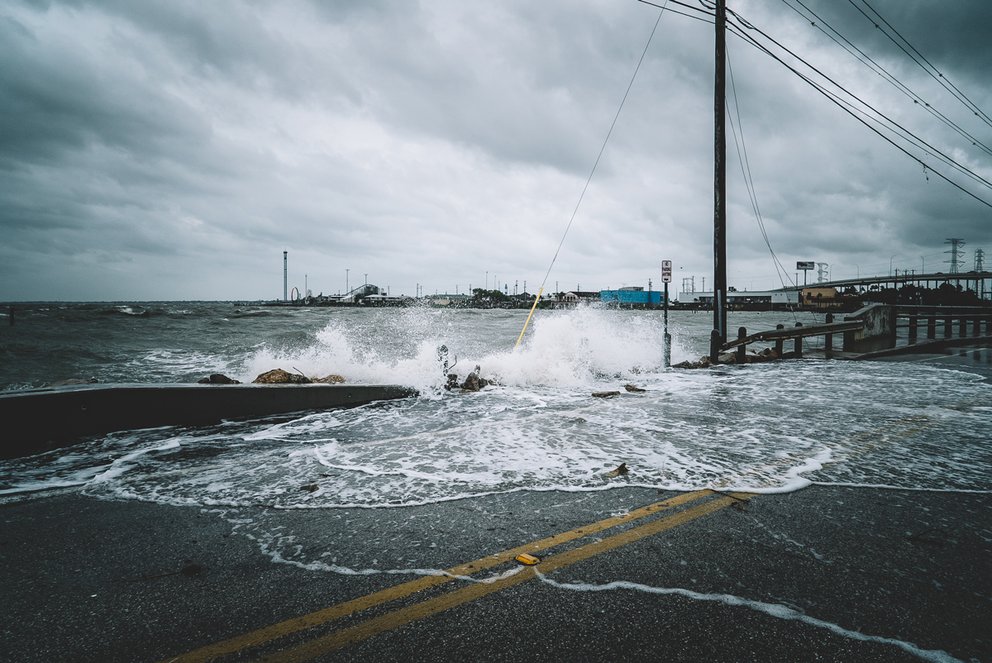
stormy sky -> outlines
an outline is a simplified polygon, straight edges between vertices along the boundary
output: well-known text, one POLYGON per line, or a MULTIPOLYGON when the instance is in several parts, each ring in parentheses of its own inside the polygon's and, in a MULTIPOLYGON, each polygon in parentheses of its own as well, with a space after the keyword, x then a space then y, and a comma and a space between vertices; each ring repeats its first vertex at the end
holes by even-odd
MULTIPOLYGON (((534 293, 545 276, 657 20, 657 28, 546 284, 545 290, 660 285, 660 260, 675 261, 674 293, 693 275, 697 289, 712 285, 713 26, 697 11, 669 3, 680 15, 632 0, 463 0, 267 1, 6 0, 0 17, 0 300, 274 299, 282 296, 282 251, 289 251, 289 285, 330 295, 367 280, 398 294, 453 292, 498 284, 534 293)), ((992 250, 992 158, 992 126, 964 100, 991 114, 992 4, 983 0, 803 0, 817 16, 814 27, 798 0, 729 0, 740 29, 806 75, 819 77, 771 41, 779 42, 902 128, 898 134, 878 128, 911 155, 899 150, 736 33, 728 35, 730 114, 744 143, 764 231, 785 272, 776 269, 746 189, 733 133, 728 126, 728 281, 739 290, 773 288, 794 277, 797 259, 827 263, 833 279, 906 270, 949 271, 946 238, 965 239, 961 269, 973 269, 976 249, 992 250), (888 80, 843 49, 838 41, 888 71, 888 80), (907 40, 900 47, 885 35, 889 26, 907 40), (929 74, 909 54, 934 65, 929 74), (926 143, 906 143, 903 130, 926 143)))

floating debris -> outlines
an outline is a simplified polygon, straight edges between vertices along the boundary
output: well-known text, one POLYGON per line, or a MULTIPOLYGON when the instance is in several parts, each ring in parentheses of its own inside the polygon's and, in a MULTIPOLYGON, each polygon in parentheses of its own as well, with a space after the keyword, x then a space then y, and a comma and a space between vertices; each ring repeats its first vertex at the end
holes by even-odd
POLYGON ((538 564, 542 559, 538 557, 527 553, 522 553, 515 556, 515 561, 523 565, 529 566, 533 566, 538 564))
POLYGON ((602 391, 600 392, 592 392, 591 396, 598 398, 612 398, 621 395, 619 391, 602 391))
POLYGON ((625 463, 621 463, 619 466, 605 475, 608 478, 614 478, 619 476, 628 474, 629 471, 625 463))
POLYGON ((647 391, 646 389, 637 386, 632 384, 627 384, 623 386, 627 392, 634 393, 643 393, 647 391))

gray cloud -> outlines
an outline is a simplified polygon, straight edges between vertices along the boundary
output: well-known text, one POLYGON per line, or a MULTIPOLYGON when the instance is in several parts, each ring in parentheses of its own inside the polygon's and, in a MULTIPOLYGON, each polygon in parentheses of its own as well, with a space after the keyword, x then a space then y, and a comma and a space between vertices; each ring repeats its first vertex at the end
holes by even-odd
MULTIPOLYGON (((640 3, 567 2, 432 3, 218 2, 131 3, 123 0, 8 3, 0 19, 0 299, 267 298, 281 294, 281 251, 290 250, 292 283, 328 293, 343 289, 345 269, 400 292, 482 286, 486 272, 535 290, 548 267, 658 12, 640 3)), ((940 264, 945 236, 966 237, 969 250, 990 244, 989 211, 881 140, 754 48, 731 36, 729 48, 751 170, 771 245, 787 265, 798 258, 830 262, 836 276, 887 270, 891 262, 940 264)), ((674 257, 682 274, 709 275, 712 237, 712 27, 672 14, 663 18, 550 279, 591 288, 656 281, 660 259, 674 257)), ((848 56, 780 3, 769 0, 731 6, 929 141, 992 178, 991 161, 848 56)), ((871 3, 978 103, 992 107, 985 74, 991 56, 983 41, 990 10, 980 3, 889 2, 871 3)), ((845 3, 812 4, 832 24, 989 144, 992 136, 845 3)), ((731 273, 745 287, 774 287, 779 281, 749 206, 731 136, 729 145, 731 273)), ((987 200, 992 193, 932 164, 987 200)))

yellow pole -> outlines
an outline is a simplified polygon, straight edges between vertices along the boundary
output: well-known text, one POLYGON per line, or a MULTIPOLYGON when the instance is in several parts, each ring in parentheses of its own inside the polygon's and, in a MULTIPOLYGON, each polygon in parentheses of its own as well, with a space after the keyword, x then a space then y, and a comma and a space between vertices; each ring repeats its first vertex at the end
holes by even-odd
POLYGON ((538 303, 543 292, 543 286, 542 286, 536 296, 534 303, 531 308, 521 332, 513 348, 514 352, 520 344, 538 303))

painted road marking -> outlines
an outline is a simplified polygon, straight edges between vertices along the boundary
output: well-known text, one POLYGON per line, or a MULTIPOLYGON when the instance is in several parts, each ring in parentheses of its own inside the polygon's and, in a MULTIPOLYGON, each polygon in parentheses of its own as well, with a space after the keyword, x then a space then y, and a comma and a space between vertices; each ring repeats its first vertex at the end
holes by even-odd
MULTIPOLYGON (((293 648, 261 658, 265 663, 294 663, 311 660, 316 657, 362 641, 381 633, 392 630, 409 623, 432 616, 495 592, 501 591, 535 578, 537 567, 526 567, 521 572, 494 583, 476 583, 434 598, 399 609, 304 643, 293 648)), ((661 519, 652 521, 615 535, 544 559, 540 565, 541 573, 548 574, 592 557, 673 528, 710 514, 740 501, 750 499, 751 495, 746 493, 733 493, 661 519)))
POLYGON ((715 494, 709 489, 682 494, 609 518, 447 569, 444 575, 426 576, 323 609, 261 628, 232 638, 214 643, 166 660, 169 663, 204 663, 219 657, 262 645, 274 640, 386 603, 404 598, 426 589, 453 581, 455 576, 467 576, 511 561, 520 553, 535 554, 559 545, 646 517, 663 510, 673 508, 715 494))

